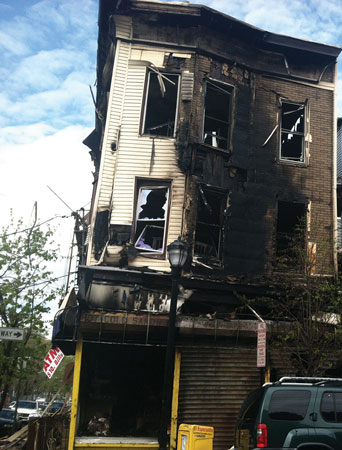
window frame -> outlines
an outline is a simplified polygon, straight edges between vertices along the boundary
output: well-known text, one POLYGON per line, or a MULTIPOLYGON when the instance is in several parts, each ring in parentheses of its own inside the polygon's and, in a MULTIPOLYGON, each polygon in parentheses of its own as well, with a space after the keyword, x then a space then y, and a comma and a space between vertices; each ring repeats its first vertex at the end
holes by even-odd
POLYGON ((304 420, 307 415, 310 403, 312 396, 312 391, 309 389, 302 388, 304 389, 277 389, 272 392, 270 397, 269 402, 267 409, 267 415, 269 419, 276 421, 293 421, 298 422, 304 420), (295 408, 296 403, 299 393, 305 394, 297 404, 297 407, 301 405, 301 409, 295 408), (283 412, 279 408, 277 402, 281 402, 279 401, 283 401, 283 412), (301 417, 291 417, 291 414, 297 414, 301 417), (290 416, 286 416, 287 413, 290 416), (282 398, 284 395, 285 399, 282 398))
POLYGON ((308 161, 307 148, 308 142, 306 138, 308 131, 308 126, 307 122, 308 118, 308 106, 307 102, 299 102, 291 101, 282 97, 280 100, 279 129, 279 152, 278 156, 279 162, 283 163, 306 166, 308 161), (289 130, 283 127, 282 119, 283 115, 283 104, 294 105, 299 107, 303 107, 304 116, 303 117, 303 131, 301 132, 289 130), (288 156, 284 156, 282 151, 283 147, 282 140, 283 133, 291 134, 297 136, 301 136, 302 140, 301 145, 301 156, 299 159, 295 159, 288 156))
POLYGON ((137 178, 135 187, 133 223, 132 232, 132 244, 140 256, 155 258, 165 258, 166 252, 167 236, 171 205, 171 181, 163 179, 147 179, 137 178), (149 219, 145 220, 147 224, 137 236, 138 228, 138 220, 145 221, 141 219, 138 219, 140 206, 142 206, 139 202, 141 193, 143 189, 147 190, 160 189, 167 189, 166 194, 166 200, 165 215, 164 219, 160 219, 164 221, 163 242, 162 251, 145 249, 137 247, 137 242, 141 237, 146 226, 148 226, 148 222, 155 222, 159 219, 149 219))
POLYGON ((177 130, 180 99, 181 77, 181 73, 178 71, 173 72, 169 71, 165 71, 157 69, 153 70, 151 68, 147 68, 145 78, 144 99, 142 109, 141 120, 140 135, 145 136, 152 136, 156 138, 167 139, 175 139, 177 130), (145 132, 147 109, 148 105, 149 97, 150 82, 151 74, 158 75, 159 72, 163 77, 173 76, 177 76, 178 80, 177 87, 177 95, 175 109, 173 135, 169 136, 161 134, 156 134, 145 132))
POLYGON ((220 151, 229 152, 231 149, 231 140, 233 124, 232 121, 233 116, 232 111, 233 111, 234 93, 234 86, 230 84, 220 80, 214 79, 210 77, 205 77, 203 84, 204 87, 203 92, 203 115, 202 119, 201 142, 205 145, 220 151), (227 121, 222 123, 224 123, 227 125, 228 131, 226 138, 222 138, 227 141, 227 146, 225 147, 216 146, 205 142, 206 136, 205 128, 206 114, 206 100, 207 96, 208 84, 210 84, 221 89, 226 92, 229 97, 229 107, 227 121))
POLYGON ((321 399, 319 407, 319 411, 321 416, 324 421, 330 423, 341 424, 342 420, 337 420, 338 418, 338 414, 341 414, 342 412, 338 412, 337 409, 336 395, 342 395, 342 392, 330 391, 326 391, 322 393, 321 399), (322 414, 326 414, 328 412, 322 412, 322 405, 324 398, 328 394, 332 395, 333 406, 334 410, 333 412, 334 416, 334 420, 329 420, 322 414))
POLYGON ((194 233, 194 237, 193 254, 194 258, 209 258, 211 262, 215 262, 221 266, 223 257, 224 235, 224 231, 226 214, 228 197, 228 193, 226 190, 222 190, 209 187, 206 185, 198 184, 197 189, 197 203, 194 233), (219 236, 218 237, 218 256, 209 256, 211 255, 202 256, 196 252, 196 243, 201 242, 201 241, 196 240, 197 230, 197 224, 200 223, 204 226, 213 227, 218 229, 219 236), (220 223, 217 225, 199 221, 199 207, 202 194, 203 193, 204 197, 206 192, 216 195, 220 197, 220 223))

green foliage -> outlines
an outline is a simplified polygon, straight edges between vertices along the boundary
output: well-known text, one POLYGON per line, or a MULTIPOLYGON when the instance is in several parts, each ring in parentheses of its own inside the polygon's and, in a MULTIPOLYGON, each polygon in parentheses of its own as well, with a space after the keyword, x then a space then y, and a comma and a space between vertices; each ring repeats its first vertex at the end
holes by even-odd
POLYGON ((43 359, 46 352, 46 342, 41 336, 45 329, 43 314, 49 312, 49 303, 60 295, 61 289, 56 283, 51 269, 58 258, 58 251, 52 239, 53 233, 51 229, 44 231, 37 227, 32 227, 23 232, 24 225, 22 220, 15 222, 12 216, 10 224, 2 229, 0 240, 0 324, 4 327, 25 329, 25 336, 22 342, 3 340, 0 344, 0 387, 6 391, 15 381, 41 369, 43 359))
POLYGON ((278 258, 268 285, 270 294, 259 302, 266 314, 262 317, 267 317, 277 323, 277 332, 272 335, 274 344, 279 350, 292 356, 293 365, 298 375, 305 376, 322 375, 330 368, 339 363, 342 357, 342 326, 340 312, 342 308, 342 291, 341 280, 335 277, 333 271, 333 250, 331 240, 327 239, 313 239, 313 233, 308 233, 306 224, 300 223, 295 232, 292 236, 287 236, 287 245, 278 254, 278 258))

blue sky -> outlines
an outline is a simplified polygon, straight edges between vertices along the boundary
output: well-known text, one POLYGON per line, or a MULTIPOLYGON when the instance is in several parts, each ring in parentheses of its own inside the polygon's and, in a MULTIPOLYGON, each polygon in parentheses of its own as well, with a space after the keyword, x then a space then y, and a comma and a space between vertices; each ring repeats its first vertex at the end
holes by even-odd
MULTIPOLYGON (((38 215, 43 220, 71 212, 48 190, 47 185, 54 189, 74 210, 84 206, 90 201, 93 168, 87 149, 81 142, 94 127, 94 109, 88 85, 94 86, 96 75, 97 14, 98 0, 0 0, 0 159, 1 175, 0 179, 1 225, 6 224, 10 207, 29 224, 32 219, 33 202, 38 201, 38 215)), ((334 45, 342 45, 342 20, 340 0, 231 0, 202 0, 194 3, 201 3, 268 31, 334 45)), ((54 220, 58 228, 56 237, 63 245, 63 253, 67 251, 72 231, 72 219, 54 220)), ((340 62, 338 87, 339 93, 338 115, 342 117, 342 68, 340 62)))

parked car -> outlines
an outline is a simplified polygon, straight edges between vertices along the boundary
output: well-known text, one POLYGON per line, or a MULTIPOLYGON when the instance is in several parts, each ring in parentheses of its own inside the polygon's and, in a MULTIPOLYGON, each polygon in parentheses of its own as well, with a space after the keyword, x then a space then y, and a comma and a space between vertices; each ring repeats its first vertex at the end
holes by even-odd
POLYGON ((271 450, 342 450, 342 379, 330 378, 303 378, 285 377, 276 382, 267 384, 249 394, 242 406, 237 420, 234 450, 249 450, 262 448, 271 450))
POLYGON ((48 412, 51 414, 53 414, 59 411, 60 411, 64 404, 64 401, 54 401, 50 407, 49 406, 48 412))
POLYGON ((15 411, 11 409, 3 408, 0 412, 0 436, 3 436, 8 435, 11 433, 13 425, 14 425, 15 411))
MULTIPOLYGON (((18 401, 17 412, 17 420, 22 421, 28 421, 29 415, 33 413, 33 412, 37 410, 37 405, 36 401, 24 400, 20 400, 18 401)), ((14 402, 13 406, 11 403, 10 409, 15 410, 16 406, 16 402, 14 402)))
MULTIPOLYGON (((64 402, 62 401, 54 401, 49 407, 46 413, 44 414, 50 415, 54 414, 61 410, 62 406, 63 408, 64 402)), ((29 415, 29 419, 41 417, 46 408, 48 404, 46 403, 41 403, 38 408, 29 415)))

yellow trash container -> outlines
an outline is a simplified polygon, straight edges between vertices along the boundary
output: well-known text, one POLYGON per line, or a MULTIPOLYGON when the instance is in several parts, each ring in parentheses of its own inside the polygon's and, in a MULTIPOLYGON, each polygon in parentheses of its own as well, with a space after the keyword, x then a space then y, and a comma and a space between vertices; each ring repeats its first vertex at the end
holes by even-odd
POLYGON ((182 424, 181 424, 178 431, 177 450, 212 450, 213 446, 214 428, 209 426, 182 424))

